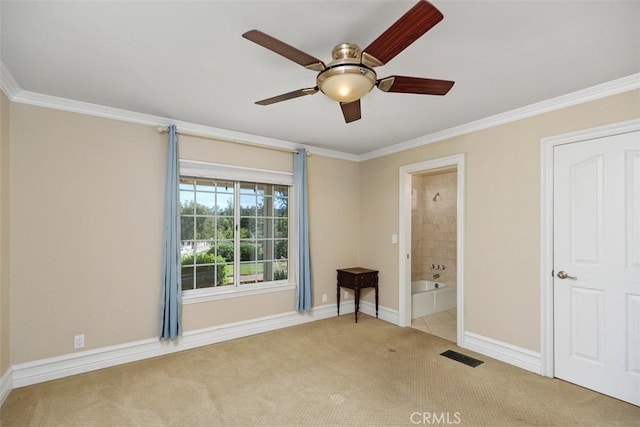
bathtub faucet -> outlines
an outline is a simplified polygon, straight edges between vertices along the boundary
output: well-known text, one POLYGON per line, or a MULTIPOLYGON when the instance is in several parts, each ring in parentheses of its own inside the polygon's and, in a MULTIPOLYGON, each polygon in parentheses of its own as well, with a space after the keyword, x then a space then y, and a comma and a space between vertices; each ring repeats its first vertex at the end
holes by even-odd
POLYGON ((436 280, 439 278, 440 278, 440 274, 437 274, 437 273, 433 275, 433 279, 436 280))

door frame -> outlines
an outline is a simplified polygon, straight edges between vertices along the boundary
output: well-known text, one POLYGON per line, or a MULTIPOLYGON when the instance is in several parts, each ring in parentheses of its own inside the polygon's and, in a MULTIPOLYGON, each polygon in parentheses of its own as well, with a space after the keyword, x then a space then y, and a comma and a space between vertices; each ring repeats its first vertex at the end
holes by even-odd
POLYGON ((541 262, 540 276, 541 280, 541 374, 551 378, 555 376, 554 365, 554 321, 553 310, 554 306, 553 293, 553 208, 553 198, 554 178, 553 174, 554 162, 554 147, 562 145, 586 141, 640 130, 640 119, 633 120, 567 133, 541 139, 541 262))
POLYGON ((399 223, 398 258, 399 308, 398 325, 404 327, 411 325, 411 288, 410 283, 411 261, 411 174, 452 166, 456 166, 457 176, 457 209, 456 213, 457 241, 456 247, 457 301, 457 344, 463 348, 464 330, 464 269, 465 215, 465 154, 464 153, 402 166, 399 169, 399 223))

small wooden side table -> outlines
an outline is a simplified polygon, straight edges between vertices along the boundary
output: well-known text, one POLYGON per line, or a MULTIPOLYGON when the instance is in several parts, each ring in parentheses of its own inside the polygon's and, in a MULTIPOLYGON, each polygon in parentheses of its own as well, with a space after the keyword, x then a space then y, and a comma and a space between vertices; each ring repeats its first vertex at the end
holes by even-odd
POLYGON ((342 269, 337 269, 337 313, 339 317, 340 305, 340 289, 341 287, 353 289, 355 294, 355 322, 357 323, 358 318, 360 295, 360 291, 362 288, 373 287, 375 290, 375 297, 376 319, 378 316, 378 271, 357 267, 352 268, 342 269))

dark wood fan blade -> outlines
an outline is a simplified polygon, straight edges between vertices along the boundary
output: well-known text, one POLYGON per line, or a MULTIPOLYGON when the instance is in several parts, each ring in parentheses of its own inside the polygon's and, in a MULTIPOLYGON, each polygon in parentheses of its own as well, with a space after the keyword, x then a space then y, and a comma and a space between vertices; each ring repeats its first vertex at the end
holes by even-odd
POLYGON ((367 47, 363 51, 363 63, 366 56, 372 56, 381 63, 376 65, 384 65, 443 19, 443 15, 437 8, 427 1, 420 1, 399 19, 367 47))
POLYGON ((319 88, 315 87, 313 88, 309 88, 301 89, 290 92, 256 102, 255 103, 259 105, 268 105, 287 100, 307 95, 311 95, 317 93, 319 88))
POLYGON ((349 123, 361 119, 361 104, 359 99, 348 103, 340 103, 344 118, 346 123, 349 123))
POLYGON ((276 53, 311 70, 320 71, 324 70, 326 68, 324 63, 320 60, 302 51, 260 31, 255 29, 247 32, 241 36, 276 53))
POLYGON ((378 80, 377 84, 379 89, 388 92, 410 93, 414 94, 445 95, 453 86, 455 82, 453 81, 412 77, 398 76, 391 76, 378 80))

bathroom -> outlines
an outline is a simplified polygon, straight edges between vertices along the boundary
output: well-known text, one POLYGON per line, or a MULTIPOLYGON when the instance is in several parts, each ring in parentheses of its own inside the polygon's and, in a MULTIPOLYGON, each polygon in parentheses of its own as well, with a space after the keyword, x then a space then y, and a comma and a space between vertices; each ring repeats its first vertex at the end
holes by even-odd
POLYGON ((457 167, 447 167, 412 175, 411 206, 411 239, 412 327, 455 342, 456 338, 456 324, 457 314, 456 310, 457 232, 457 167))

